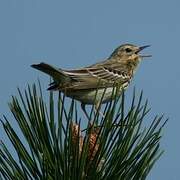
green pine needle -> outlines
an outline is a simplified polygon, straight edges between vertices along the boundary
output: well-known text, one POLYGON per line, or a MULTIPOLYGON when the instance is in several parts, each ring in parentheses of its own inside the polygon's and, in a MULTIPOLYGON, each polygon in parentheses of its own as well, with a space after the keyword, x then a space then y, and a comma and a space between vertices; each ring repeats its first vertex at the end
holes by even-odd
POLYGON ((92 108, 89 115, 89 119, 80 119, 81 110, 77 108, 77 103, 73 99, 71 102, 63 95, 60 92, 57 98, 51 91, 50 93, 48 103, 44 100, 42 91, 39 83, 38 87, 35 85, 27 88, 23 94, 18 88, 19 97, 13 96, 11 101, 9 107, 20 129, 22 134, 21 138, 6 116, 1 121, 6 134, 13 146, 17 156, 15 158, 11 150, 7 147, 6 143, 1 141, 0 148, 0 178, 5 179, 22 180, 26 179, 71 180, 77 179, 78 180, 107 180, 111 179, 126 180, 141 180, 145 179, 163 152, 160 147, 160 142, 165 122, 162 116, 157 116, 152 120, 150 125, 145 127, 143 123, 150 110, 148 107, 148 102, 142 103, 143 99, 143 93, 138 97, 134 90, 131 106, 126 108, 125 104, 126 100, 124 92, 120 98, 116 97, 114 101, 107 103, 102 109, 100 106, 98 111, 103 111, 104 117, 101 117, 98 112, 95 115, 92 108), (79 128, 75 134, 73 127, 79 128))

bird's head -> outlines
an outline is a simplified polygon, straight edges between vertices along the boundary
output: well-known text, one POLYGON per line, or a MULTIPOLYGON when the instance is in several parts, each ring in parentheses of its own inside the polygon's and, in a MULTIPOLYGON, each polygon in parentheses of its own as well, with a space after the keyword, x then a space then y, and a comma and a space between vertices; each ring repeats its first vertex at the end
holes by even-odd
POLYGON ((150 46, 151 45, 140 46, 140 47, 135 45, 129 44, 124 44, 115 49, 113 53, 111 54, 110 58, 115 58, 119 60, 120 61, 127 61, 132 62, 137 61, 139 62, 142 58, 147 57, 151 57, 151 55, 144 55, 140 54, 141 51, 146 48, 150 46))

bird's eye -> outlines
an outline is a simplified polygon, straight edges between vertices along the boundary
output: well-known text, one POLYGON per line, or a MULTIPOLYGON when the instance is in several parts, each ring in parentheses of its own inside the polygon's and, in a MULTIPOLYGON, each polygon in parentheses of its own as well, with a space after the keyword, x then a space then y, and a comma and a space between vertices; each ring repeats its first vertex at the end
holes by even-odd
POLYGON ((127 48, 124 50, 128 53, 132 52, 132 49, 128 48, 127 48))

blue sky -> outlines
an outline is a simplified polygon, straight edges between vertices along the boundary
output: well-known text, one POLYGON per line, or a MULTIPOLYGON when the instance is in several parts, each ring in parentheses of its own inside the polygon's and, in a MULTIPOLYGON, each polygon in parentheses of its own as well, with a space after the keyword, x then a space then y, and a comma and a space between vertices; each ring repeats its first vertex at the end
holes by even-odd
MULTIPOLYGON (((148 180, 160 179, 167 180, 176 180, 180 179, 180 168, 179 164, 180 160, 179 152, 180 148, 179 134, 180 120, 180 115, 179 111, 180 105, 179 95, 180 89, 180 60, 179 56, 180 48, 180 19, 180 1, 176 0, 167 1, 159 0, 146 1, 142 0, 130 1, 126 0, 92 0, 88 1, 82 0, 63 0, 1 0, 0 5, 0 80, 1 87, 0 102, 0 112, 8 115, 8 108, 7 104, 12 94, 16 94, 16 87, 25 88, 27 84, 36 82, 38 77, 46 85, 50 79, 46 76, 30 68, 31 64, 43 61, 63 68, 71 68, 89 65, 105 58, 111 53, 114 48, 123 43, 131 43, 139 45, 144 45, 151 44, 152 46, 145 51, 149 54, 153 54, 152 58, 143 61, 128 91, 131 94, 134 84, 138 90, 143 89, 145 97, 149 99, 149 103, 152 108, 151 113, 152 115, 164 113, 170 119, 164 131, 161 146, 166 152, 157 163, 148 178, 148 180)), ((0 131, 0 139, 5 135, 0 131)))

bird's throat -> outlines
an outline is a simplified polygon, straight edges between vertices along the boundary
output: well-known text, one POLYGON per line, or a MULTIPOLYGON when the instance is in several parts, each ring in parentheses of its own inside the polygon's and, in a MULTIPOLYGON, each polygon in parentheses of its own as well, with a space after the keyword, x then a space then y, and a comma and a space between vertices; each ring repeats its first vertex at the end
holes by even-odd
POLYGON ((133 59, 129 59, 126 64, 126 65, 129 70, 133 70, 133 71, 138 67, 140 60, 141 59, 137 57, 133 59))

